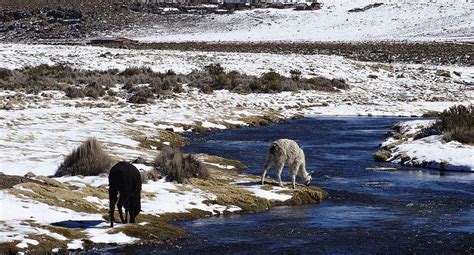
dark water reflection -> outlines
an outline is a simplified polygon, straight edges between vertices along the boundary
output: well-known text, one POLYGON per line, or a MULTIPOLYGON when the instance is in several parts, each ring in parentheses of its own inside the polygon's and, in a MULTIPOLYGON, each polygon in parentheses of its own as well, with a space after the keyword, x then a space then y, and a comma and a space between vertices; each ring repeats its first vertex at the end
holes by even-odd
MULTIPOLYGON (((175 245, 129 247, 100 251, 109 253, 121 252, 147 254, 152 253, 195 253, 199 254, 216 253, 236 254, 259 253, 321 253, 325 254, 344 253, 358 254, 375 253, 474 253, 474 173, 441 173, 429 170, 409 168, 391 164, 374 162, 372 156, 379 143, 384 140, 384 133, 403 118, 345 117, 319 117, 312 119, 303 119, 266 127, 219 131, 190 137, 193 144, 184 150, 191 152, 202 152, 240 160, 249 166, 248 173, 260 174, 267 147, 275 139, 284 137, 296 140, 305 150, 308 170, 315 170, 314 184, 329 190, 330 198, 318 205, 274 208, 267 212, 249 215, 238 215, 201 219, 179 223, 180 226, 191 232, 192 236, 175 245), (388 167, 398 169, 390 172, 365 170, 369 167, 388 167)), ((288 180, 287 170, 283 178, 288 180)), ((274 171, 269 175, 274 177, 274 171)))

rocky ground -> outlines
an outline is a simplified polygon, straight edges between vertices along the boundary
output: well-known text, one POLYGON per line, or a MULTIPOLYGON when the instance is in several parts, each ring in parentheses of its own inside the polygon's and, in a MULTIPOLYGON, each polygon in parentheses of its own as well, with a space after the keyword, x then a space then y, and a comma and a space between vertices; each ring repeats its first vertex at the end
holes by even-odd
MULTIPOLYGON (((58 43, 83 42, 86 38, 98 36, 104 32, 119 31, 126 28, 131 29, 138 25, 149 22, 152 17, 156 22, 165 21, 172 21, 174 18, 157 14, 159 10, 157 5, 140 5, 127 3, 108 1, 101 1, 97 0, 84 5, 76 3, 60 4, 54 5, 42 4, 22 5, 8 4, 0 5, 0 40, 7 42, 27 42, 32 43, 40 41, 52 43, 58 43), (96 8, 100 5, 100 11, 96 8)), ((82 0, 81 3, 88 3, 82 0)))
MULTIPOLYGON (((474 65, 474 45, 470 43, 418 42, 355 42, 351 43, 343 42, 295 42, 291 43, 279 42, 253 42, 249 43, 239 42, 234 43, 224 42, 219 43, 193 42, 167 42, 165 43, 142 43, 130 45, 127 48, 134 49, 148 49, 169 50, 192 51, 210 51, 225 52, 260 53, 289 54, 313 54, 338 55, 361 61, 371 61, 389 63, 400 62, 420 64, 425 63, 444 65, 474 65)), ((112 45, 108 47, 119 47, 119 45, 112 45)))

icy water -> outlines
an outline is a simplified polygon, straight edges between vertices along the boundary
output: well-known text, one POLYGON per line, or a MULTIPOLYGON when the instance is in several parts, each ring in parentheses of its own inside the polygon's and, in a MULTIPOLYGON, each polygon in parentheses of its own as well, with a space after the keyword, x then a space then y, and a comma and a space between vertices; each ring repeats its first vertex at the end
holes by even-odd
MULTIPOLYGON (((387 163, 375 163, 371 157, 384 138, 384 134, 395 123, 405 119, 399 118, 352 117, 319 117, 310 119, 297 120, 265 127, 228 130, 192 136, 192 145, 184 149, 188 152, 202 152, 240 160, 250 167, 246 172, 260 175, 267 148, 272 141, 279 138, 288 138, 296 140, 306 152, 307 168, 315 171, 314 185, 320 186, 329 192, 330 197, 317 205, 275 208, 263 213, 198 219, 177 224, 191 233, 191 237, 172 245, 130 247, 108 250, 112 253, 123 252, 139 254, 164 253, 206 254, 211 253, 239 254, 270 253, 296 254, 305 253, 315 254, 420 253, 470 253, 474 255, 474 173, 442 173, 433 170, 409 168, 387 163), (380 171, 366 170, 373 167, 395 167, 397 171, 380 171)), ((285 168, 284 180, 290 181, 285 168)), ((269 176, 276 177, 273 170, 269 176)))

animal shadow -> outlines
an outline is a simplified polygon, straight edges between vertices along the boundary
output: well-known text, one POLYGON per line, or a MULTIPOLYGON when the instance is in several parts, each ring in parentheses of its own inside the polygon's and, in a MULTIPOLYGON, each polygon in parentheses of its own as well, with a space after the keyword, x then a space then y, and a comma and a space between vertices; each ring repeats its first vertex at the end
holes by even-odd
POLYGON ((106 222, 102 220, 65 220, 67 221, 62 221, 53 223, 50 225, 68 228, 78 229, 97 228, 98 228, 100 224, 106 222))

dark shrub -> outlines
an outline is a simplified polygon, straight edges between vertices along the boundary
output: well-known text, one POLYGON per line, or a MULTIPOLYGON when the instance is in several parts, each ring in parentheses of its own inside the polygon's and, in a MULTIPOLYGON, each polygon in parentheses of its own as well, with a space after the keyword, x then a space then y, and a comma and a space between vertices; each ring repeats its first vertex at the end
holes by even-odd
POLYGON ((109 88, 115 85, 116 82, 112 78, 111 76, 107 74, 102 74, 104 75, 99 76, 99 78, 94 82, 101 86, 107 88, 109 88))
POLYGON ((128 100, 128 102, 138 104, 147 104, 149 101, 150 100, 155 98, 151 89, 145 87, 141 87, 136 90, 136 91, 128 100))
POLYGON ((350 88, 348 84, 344 81, 346 80, 341 79, 337 79, 333 78, 335 79, 331 79, 331 83, 333 87, 340 89, 348 89, 350 88))
POLYGON ((444 135, 445 140, 449 141, 454 140, 458 141, 462 143, 474 144, 474 105, 466 106, 462 105, 458 105, 450 108, 444 111, 440 115, 440 122, 444 135))
POLYGON ((176 85, 173 81, 169 79, 165 79, 162 84, 161 89, 167 91, 171 91, 174 87, 176 85))
POLYGON ((335 88, 340 89, 348 89, 349 87, 345 82, 344 80, 340 79, 329 79, 322 77, 315 77, 307 80, 308 83, 311 84, 311 89, 315 90, 328 91, 335 91, 334 87, 335 88))
POLYGON ((131 83, 131 80, 127 80, 122 87, 122 89, 127 90, 125 91, 130 92, 134 91, 135 87, 132 81, 131 83))
POLYGON ((203 164, 200 160, 193 155, 183 155, 178 148, 165 147, 162 151, 156 158, 154 164, 155 170, 161 174, 162 176, 166 176, 166 181, 175 181, 179 183, 185 183, 187 179, 192 178, 208 179, 210 175, 207 168, 203 164))
POLYGON ((176 84, 173 88, 173 92, 176 93, 180 93, 184 92, 184 89, 181 84, 176 84))
POLYGON ((70 98, 72 99, 77 98, 81 98, 85 96, 83 92, 79 89, 75 87, 71 86, 65 90, 65 95, 70 98))
POLYGON ((59 167, 54 176, 62 176, 69 175, 73 176, 77 175, 88 176, 93 176, 108 172, 112 164, 112 160, 108 154, 103 150, 99 142, 93 138, 89 139, 74 150, 70 155, 66 156, 65 160, 59 167))
POLYGON ((253 79, 249 84, 249 89, 253 92, 263 91, 263 84, 259 81, 261 80, 255 79, 253 79))
POLYGON ((57 78, 76 77, 75 72, 71 67, 63 65, 55 65, 51 66, 46 64, 42 64, 34 67, 26 67, 23 72, 27 75, 31 77, 46 77, 57 78))
POLYGON ((280 92, 283 90, 283 86, 282 81, 283 80, 282 76, 278 73, 274 71, 269 71, 271 72, 264 73, 261 78, 262 82, 264 86, 264 91, 262 92, 280 92))
POLYGON ((221 74, 225 74, 224 69, 219 63, 215 64, 211 64, 204 67, 206 68, 204 68, 209 74, 213 76, 217 76, 221 74))
POLYGON ((12 76, 13 74, 11 70, 3 68, 0 68, 0 80, 5 80, 12 76))
POLYGON ((294 70, 290 70, 291 79, 295 81, 301 80, 300 79, 302 72, 300 70, 292 69, 294 70))
POLYGON ((170 76, 174 76, 177 74, 172 70, 167 70, 166 75, 170 76))
POLYGON ((214 90, 211 85, 206 84, 206 85, 201 86, 200 91, 206 94, 212 94, 214 90))
POLYGON ((442 133, 442 128, 440 122, 437 122, 432 125, 428 127, 423 128, 421 131, 416 134, 414 138, 415 140, 422 139, 422 138, 434 135, 441 135, 442 133))
POLYGON ((117 96, 117 92, 113 90, 109 89, 108 91, 107 89, 107 95, 112 96, 112 97, 117 96))
POLYGON ((88 97, 90 97, 96 99, 105 95, 105 89, 100 85, 96 83, 92 83, 94 84, 87 85, 84 89, 84 94, 88 97))

